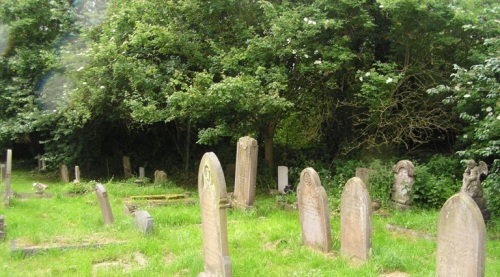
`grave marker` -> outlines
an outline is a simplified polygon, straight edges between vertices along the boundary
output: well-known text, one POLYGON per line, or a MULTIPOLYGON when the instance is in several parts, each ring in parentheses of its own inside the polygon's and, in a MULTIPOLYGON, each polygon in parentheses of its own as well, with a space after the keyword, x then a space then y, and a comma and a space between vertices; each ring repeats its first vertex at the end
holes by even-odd
POLYGON ((5 182, 6 174, 6 165, 2 163, 3 164, 0 164, 1 177, 1 181, 4 182, 5 182))
POLYGON ((160 170, 156 170, 154 174, 154 183, 162 183, 166 182, 167 178, 167 176, 166 172, 160 170))
POLYGON ((480 210, 472 198, 465 193, 458 193, 448 199, 441 209, 439 217, 437 237, 436 272, 436 277, 480 277, 484 276, 485 269, 486 243, 486 227, 480 210))
POLYGON ((76 184, 80 183, 80 171, 79 166, 75 166, 75 178, 74 183, 76 184))
POLYGON ((357 177, 353 177, 347 181, 342 193, 341 200, 341 206, 340 210, 341 214, 341 254, 351 258, 353 257, 361 261, 366 261, 370 258, 372 250, 372 205, 368 191, 366 186, 361 179, 357 177))
POLYGON ((122 159, 123 166, 124 172, 124 177, 127 179, 132 177, 132 173, 130 159, 128 156, 123 156, 122 159))
POLYGON ((135 211, 134 214, 136 227, 140 229, 144 234, 148 234, 153 232, 153 225, 154 221, 150 214, 146 211, 135 211))
POLYGON ((405 210, 409 209, 411 204, 411 200, 412 190, 414 182, 414 174, 415 168, 411 161, 407 160, 400 160, 397 164, 393 166, 394 178, 394 182, 392 190, 392 201, 395 207, 401 210, 405 210))
POLYGON ((145 168, 143 167, 139 167, 139 178, 144 179, 145 177, 145 168))
POLYGON ((234 191, 235 199, 232 204, 233 207, 240 209, 247 209, 253 207, 255 199, 256 180, 257 170, 257 159, 258 149, 257 140, 247 136, 239 139, 237 146, 236 166, 235 177, 235 184, 234 191))
POLYGON ((103 185, 98 183, 95 187, 96 194, 98 199, 99 205, 103 216, 104 222, 105 225, 113 224, 114 220, 113 214, 111 208, 107 192, 103 185))
POLYGON ((298 205, 302 235, 302 240, 304 244, 313 249, 327 253, 331 251, 332 246, 331 233, 330 216, 326 191, 322 186, 317 172, 312 168, 306 168, 301 173, 299 186, 297 190, 298 200, 298 205))
POLYGON ((66 165, 61 165, 60 170, 61 179, 65 184, 69 183, 69 174, 68 169, 66 165))
POLYGON ((11 178, 12 158, 12 150, 8 148, 7 153, 6 165, 5 182, 4 202, 4 207, 8 207, 10 203, 11 191, 10 186, 11 178))
POLYGON ((279 193, 284 194, 285 194, 285 187, 288 186, 288 167, 284 166, 278 166, 278 189, 279 193))
POLYGON ((231 262, 229 256, 228 246, 227 225, 226 211, 228 204, 226 186, 224 175, 221 165, 217 157, 213 152, 205 153, 200 163, 198 175, 198 186, 200 201, 202 220, 204 272, 198 276, 232 276, 231 262))

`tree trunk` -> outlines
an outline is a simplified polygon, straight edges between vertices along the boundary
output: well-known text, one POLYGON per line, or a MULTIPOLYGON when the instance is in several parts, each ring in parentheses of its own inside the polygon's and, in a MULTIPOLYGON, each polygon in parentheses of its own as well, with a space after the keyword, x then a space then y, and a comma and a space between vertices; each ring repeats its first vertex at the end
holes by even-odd
POLYGON ((273 141, 276 129, 277 121, 278 120, 273 120, 273 121, 268 124, 268 125, 264 127, 263 131, 264 143, 264 148, 265 152, 264 154, 264 158, 268 166, 272 167, 273 165, 273 149, 274 143, 273 141))

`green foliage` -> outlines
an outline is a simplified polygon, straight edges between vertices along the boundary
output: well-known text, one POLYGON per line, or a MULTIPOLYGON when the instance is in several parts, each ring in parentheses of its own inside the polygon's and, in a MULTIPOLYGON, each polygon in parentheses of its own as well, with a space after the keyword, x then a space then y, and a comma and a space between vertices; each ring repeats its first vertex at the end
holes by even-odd
POLYGON ((95 186, 98 183, 95 181, 89 181, 87 182, 73 183, 65 185, 63 189, 64 193, 75 194, 86 194, 94 192, 95 186))

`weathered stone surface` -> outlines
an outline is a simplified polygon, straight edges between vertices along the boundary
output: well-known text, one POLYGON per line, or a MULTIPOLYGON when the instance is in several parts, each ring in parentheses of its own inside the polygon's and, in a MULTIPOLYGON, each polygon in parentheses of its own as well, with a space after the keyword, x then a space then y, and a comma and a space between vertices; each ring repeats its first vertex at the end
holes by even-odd
POLYGON ((60 173, 62 182, 66 184, 70 182, 69 179, 69 174, 68 169, 66 165, 61 165, 60 168, 60 173))
POLYGON ((342 193, 340 210, 341 214, 341 254, 351 258, 355 258, 361 261, 366 261, 370 258, 372 250, 372 205, 368 191, 366 186, 361 179, 357 177, 349 179, 344 188, 342 193))
POLYGON ((2 163, 1 165, 0 163, 0 165, 1 181, 4 182, 5 182, 6 169, 6 165, 2 163))
POLYGON ((288 186, 288 167, 284 166, 278 166, 278 189, 279 193, 284 194, 285 194, 285 187, 288 186))
POLYGON ((322 186, 317 172, 312 168, 306 168, 301 173, 299 186, 297 190, 298 200, 298 205, 300 220, 302 235, 302 240, 304 244, 313 249, 326 253, 330 252, 332 247, 330 218, 327 195, 325 190, 322 186))
POLYGON ((415 168, 411 161, 407 160, 400 160, 397 164, 393 166, 394 178, 394 182, 392 190, 392 201, 395 207, 401 210, 406 210, 410 208, 411 203, 412 190, 414 182, 414 172, 415 168))
POLYGON ((136 211, 137 211, 138 207, 137 205, 133 204, 124 204, 124 211, 125 215, 132 216, 133 216, 136 211))
POLYGON ((467 167, 463 175, 463 183, 461 191, 467 194, 475 201, 483 216, 484 221, 488 222, 491 216, 491 211, 487 207, 487 202, 485 198, 483 198, 483 188, 481 184, 481 175, 488 175, 488 168, 486 162, 480 161, 478 166, 474 160, 467 160, 467 167))
POLYGON ((75 180, 73 182, 76 184, 80 183, 80 170, 79 166, 75 166, 75 180))
POLYGON ((130 158, 127 156, 123 156, 122 159, 123 166, 124 172, 124 177, 127 179, 132 177, 132 172, 130 158))
POLYGON ((167 175, 165 171, 157 170, 156 170, 154 174, 154 183, 163 183, 167 181, 167 175))
POLYGON ((258 145, 256 140, 247 136, 239 139, 237 146, 235 181, 234 194, 235 198, 233 202, 231 203, 234 208, 241 209, 247 209, 253 207, 255 199, 256 180, 257 170, 257 163, 258 145))
POLYGON ((144 177, 145 179, 145 168, 143 167, 139 167, 139 178, 143 179, 144 177))
POLYGON ((11 187, 10 186, 11 180, 12 160, 12 150, 8 148, 7 153, 6 163, 5 182, 4 201, 4 206, 7 207, 10 205, 10 199, 12 195, 11 187))
POLYGON ((232 276, 232 268, 228 249, 227 220, 226 211, 228 204, 226 186, 224 175, 221 165, 217 157, 214 153, 210 152, 205 154, 200 163, 198 177, 198 188, 200 201, 202 220, 203 249, 204 271, 199 276, 232 276))
POLYGON ((436 263, 436 277, 480 277, 484 276, 485 269, 486 243, 486 228, 480 210, 470 196, 465 193, 458 193, 447 200, 440 212, 438 225, 436 263))
POLYGON ((98 199, 99 205, 103 216, 104 222, 105 225, 113 224, 114 220, 113 214, 111 208, 107 192, 103 185, 98 183, 95 187, 96 194, 98 199))
POLYGON ((150 214, 146 211, 136 211, 134 214, 136 227, 140 230, 145 234, 148 234, 153 232, 153 225, 154 221, 150 214))

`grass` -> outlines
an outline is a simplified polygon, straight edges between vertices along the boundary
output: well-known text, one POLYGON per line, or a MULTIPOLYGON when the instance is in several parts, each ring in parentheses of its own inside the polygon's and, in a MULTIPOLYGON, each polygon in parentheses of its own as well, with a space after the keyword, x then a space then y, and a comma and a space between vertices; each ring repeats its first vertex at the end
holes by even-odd
MULTIPOLYGON (((108 192, 116 223, 110 226, 104 226, 95 193, 67 197, 68 186, 26 171, 14 171, 12 177, 12 189, 19 193, 34 192, 31 184, 36 181, 49 184, 48 193, 54 193, 55 197, 43 199, 34 198, 26 199, 13 198, 8 208, 0 208, 0 214, 5 214, 6 239, 0 243, 0 276, 196 276, 203 268, 200 208, 198 204, 150 207, 146 208, 154 219, 154 234, 144 235, 134 227, 133 219, 123 214, 123 198, 133 195, 144 195, 191 192, 195 199, 198 191, 178 188, 172 183, 162 186, 149 185, 141 188, 131 182, 110 181, 104 184, 108 192), (125 243, 90 249, 52 250, 25 257, 9 250, 12 239, 23 243, 36 245, 77 244, 87 242, 105 242, 120 241, 125 243)), ((385 225, 389 224, 436 236, 438 210, 414 210, 403 212, 386 209, 382 215, 373 215, 373 255, 369 262, 362 264, 354 264, 338 254, 340 247, 340 219, 338 213, 333 212, 331 220, 332 230, 333 252, 327 255, 312 251, 302 245, 298 212, 276 209, 276 196, 258 195, 256 202, 257 209, 249 211, 228 210, 228 227, 229 249, 233 272, 233 276, 379 276, 393 272, 403 272, 413 276, 435 276, 436 241, 389 230, 385 225)), ((488 229, 486 276, 500 276, 500 245, 498 224, 489 224, 488 229)), ((339 207, 330 207, 333 211, 339 207)))

